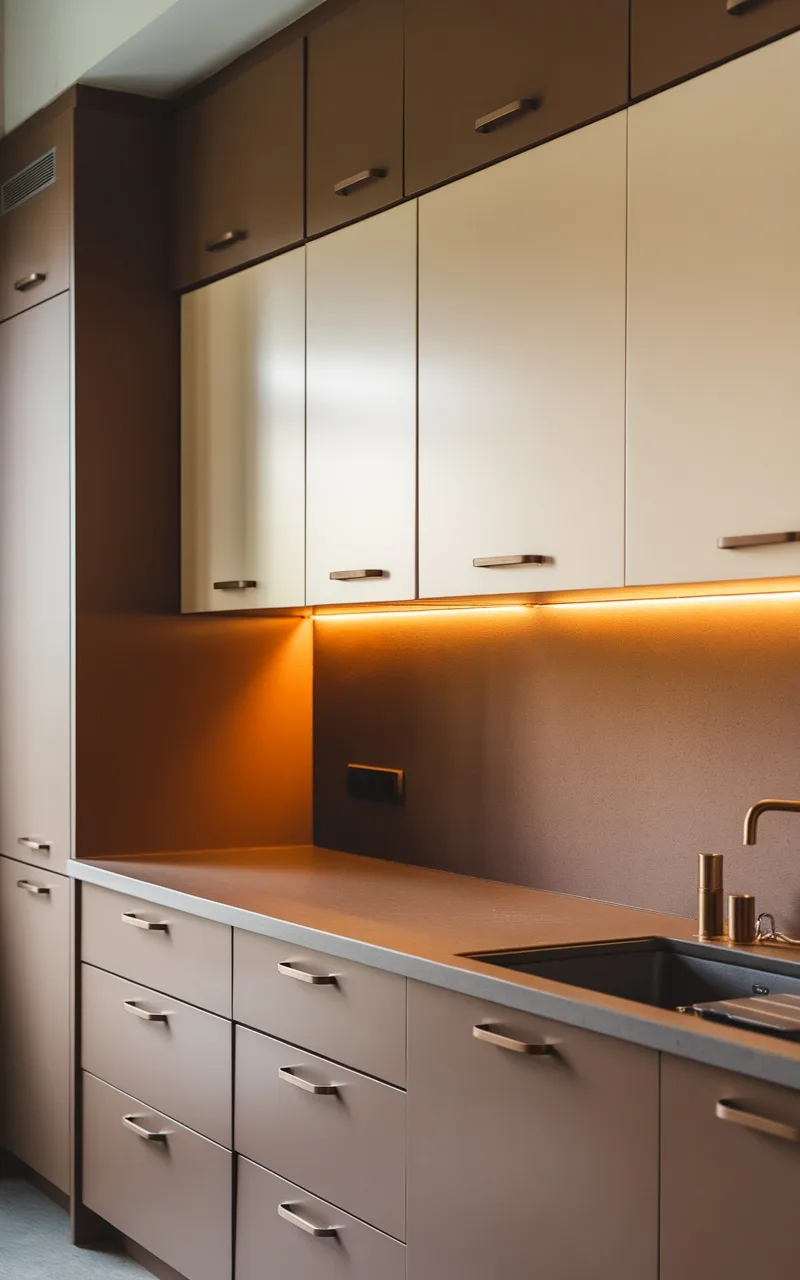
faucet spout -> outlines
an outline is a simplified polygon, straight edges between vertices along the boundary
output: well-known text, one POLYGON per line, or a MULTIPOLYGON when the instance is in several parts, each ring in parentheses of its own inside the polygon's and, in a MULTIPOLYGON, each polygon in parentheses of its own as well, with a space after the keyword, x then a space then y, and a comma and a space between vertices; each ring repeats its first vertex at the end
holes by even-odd
POLYGON ((777 799, 764 799, 753 805, 748 811, 745 818, 743 842, 745 846, 755 846, 757 842, 757 831, 759 819, 764 813, 772 811, 783 811, 800 813, 800 801, 777 799))

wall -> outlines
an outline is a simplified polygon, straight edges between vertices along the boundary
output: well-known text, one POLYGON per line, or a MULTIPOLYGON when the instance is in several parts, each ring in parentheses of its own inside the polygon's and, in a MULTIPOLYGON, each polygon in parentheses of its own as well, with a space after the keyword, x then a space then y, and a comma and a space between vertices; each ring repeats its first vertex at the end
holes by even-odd
POLYGON ((727 854, 727 889, 756 892, 759 909, 772 909, 786 925, 800 929, 800 821, 790 815, 767 815, 757 849, 741 848, 741 823, 749 803, 768 795, 800 796, 800 597, 729 600, 538 608, 516 612, 337 618, 315 621, 315 840, 320 845, 692 916, 698 851, 727 854), (348 760, 407 769, 407 805, 402 810, 346 799, 343 773, 348 760))

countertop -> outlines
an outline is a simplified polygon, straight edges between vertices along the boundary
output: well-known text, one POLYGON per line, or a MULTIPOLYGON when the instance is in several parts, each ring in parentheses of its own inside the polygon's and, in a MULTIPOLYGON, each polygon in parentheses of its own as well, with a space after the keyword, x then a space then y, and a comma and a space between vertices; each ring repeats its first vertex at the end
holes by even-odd
MULTIPOLYGON (((659 936, 691 941, 696 926, 691 920, 307 846, 147 855, 69 862, 68 871, 72 878, 140 897, 144 900, 306 947, 569 1024, 785 1086, 800 1088, 800 1045, 688 1018, 684 1015, 502 969, 465 957, 464 953, 659 936)), ((778 956, 797 960, 797 953, 769 948, 778 956)))

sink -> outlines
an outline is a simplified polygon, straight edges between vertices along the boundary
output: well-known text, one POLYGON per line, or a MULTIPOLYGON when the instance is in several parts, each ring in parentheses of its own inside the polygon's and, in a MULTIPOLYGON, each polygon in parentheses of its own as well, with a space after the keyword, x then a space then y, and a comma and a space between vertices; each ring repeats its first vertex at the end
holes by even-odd
POLYGON ((564 946, 497 953, 473 953, 465 957, 510 970, 665 1009, 675 1009, 701 1002, 782 993, 800 994, 800 964, 769 956, 730 951, 721 947, 655 937, 627 941, 564 946))

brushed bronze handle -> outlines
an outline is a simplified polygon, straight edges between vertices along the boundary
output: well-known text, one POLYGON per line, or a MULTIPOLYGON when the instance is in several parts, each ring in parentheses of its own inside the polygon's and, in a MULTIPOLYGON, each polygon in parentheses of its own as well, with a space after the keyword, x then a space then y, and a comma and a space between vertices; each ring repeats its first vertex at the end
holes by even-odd
POLYGON ((763 0, 727 0, 726 7, 728 13, 732 16, 738 16, 744 13, 748 10, 763 2, 763 0))
POLYGON ((338 182, 334 186, 333 190, 336 195, 346 197, 353 191, 367 183, 384 178, 387 170, 379 168, 367 168, 338 182))
POLYGON ((49 896, 51 891, 47 886, 36 885, 29 881, 23 879, 16 882, 18 888, 23 890, 32 896, 49 896))
POLYGON ((254 589, 258 586, 257 581, 253 580, 248 580, 241 579, 237 580, 228 580, 218 581, 213 583, 213 589, 220 591, 228 591, 254 589))
POLYGON ((19 845, 33 851, 41 852, 49 854, 51 846, 48 842, 42 842, 30 837, 18 837, 18 843, 19 845))
POLYGON ((317 1238, 326 1237, 336 1237, 338 1228, 333 1227, 323 1227, 317 1226, 297 1212, 295 1206, 288 1202, 278 1204, 278 1216, 307 1234, 317 1238))
POLYGON ((746 535, 719 538, 717 544, 719 549, 740 549, 753 547, 791 543, 800 541, 800 532, 790 531, 771 533, 746 535))
POLYGON ((800 1127, 770 1119, 757 1113, 748 1110, 735 1101, 724 1099, 716 1103, 716 1118, 768 1136, 800 1144, 800 1127))
POLYGON ((316 985, 336 985, 338 981, 336 975, 326 974, 314 974, 300 968, 291 961, 277 963, 277 969, 280 974, 307 984, 316 985))
POLYGON ((32 272, 27 275, 15 281, 13 287, 15 291, 24 292, 45 281, 47 277, 46 273, 40 272, 32 272))
POLYGON ((168 932, 169 926, 167 922, 149 921, 138 916, 131 912, 124 912, 121 916, 122 922, 133 927, 146 931, 151 931, 168 932))
POLYGON ((472 1027, 473 1038, 508 1051, 533 1056, 555 1055, 556 1051, 555 1045, 544 1042, 527 1042, 508 1036, 491 1024, 484 1025, 479 1024, 472 1027))
POLYGON ((206 252, 216 252, 232 246, 246 239, 248 235, 247 230, 231 230, 224 233, 218 238, 207 241, 205 245, 206 252))
POLYGON ((540 105, 540 98, 522 98, 513 101, 491 112, 476 119, 474 127, 476 132, 483 133, 488 133, 503 125, 514 121, 524 114, 537 110, 540 105))
POLYGON ((137 1002, 133 1000, 123 1000, 123 1006, 126 1011, 145 1021, 149 1022, 168 1023, 168 1016, 166 1013, 157 1013, 151 1012, 139 1006, 137 1002))
POLYGON ((166 1131, 154 1131, 148 1129, 140 1123, 135 1116, 122 1116, 122 1122, 123 1126, 130 1130, 145 1141, 152 1142, 166 1143, 169 1135, 166 1131))
POLYGON ((316 1096, 325 1095, 329 1096, 338 1094, 338 1088, 334 1085, 321 1085, 315 1084, 297 1073, 297 1068, 285 1067, 278 1070, 279 1079, 297 1088, 316 1096))
POLYGON ((546 563, 547 557, 536 554, 517 554, 473 559, 473 567, 480 568, 510 567, 531 564, 540 565, 546 563))
POLYGON ((343 581, 360 580, 374 578, 380 578, 389 576, 385 570, 381 569, 355 569, 351 570, 332 571, 329 576, 331 581, 343 581))

